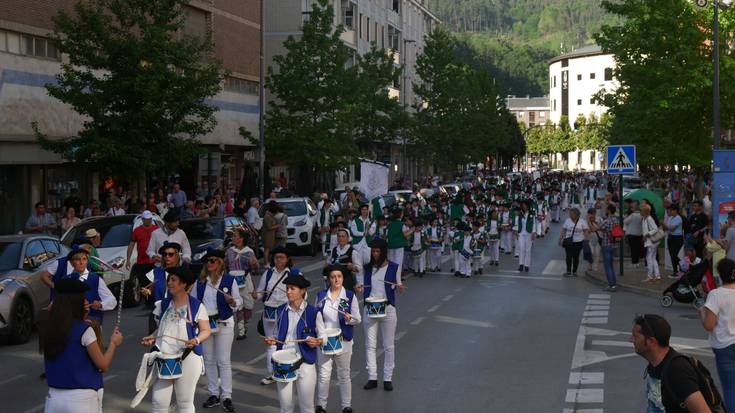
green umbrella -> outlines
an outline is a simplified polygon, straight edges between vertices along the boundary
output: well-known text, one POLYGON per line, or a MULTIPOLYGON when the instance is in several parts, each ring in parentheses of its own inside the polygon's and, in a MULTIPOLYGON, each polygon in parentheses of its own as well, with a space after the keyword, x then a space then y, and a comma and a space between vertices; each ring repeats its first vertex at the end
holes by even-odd
POLYGON ((652 205, 656 215, 659 219, 663 219, 665 211, 664 210, 663 201, 662 197, 658 194, 654 192, 647 189, 638 189, 631 192, 624 197, 624 200, 633 199, 639 201, 639 203, 644 199, 648 200, 651 205, 652 205))

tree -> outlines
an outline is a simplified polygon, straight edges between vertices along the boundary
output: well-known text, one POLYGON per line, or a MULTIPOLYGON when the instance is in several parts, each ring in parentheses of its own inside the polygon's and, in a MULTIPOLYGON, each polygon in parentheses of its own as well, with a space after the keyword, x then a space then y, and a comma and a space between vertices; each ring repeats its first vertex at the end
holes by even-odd
POLYGON ((576 145, 579 150, 586 150, 603 151, 609 143, 608 139, 609 115, 605 114, 598 120, 595 114, 591 114, 587 119, 581 114, 575 122, 575 129, 574 138, 576 145))
POLYGON ((356 67, 347 67, 352 53, 339 38, 344 30, 342 26, 332 27, 334 16, 333 8, 327 0, 318 0, 312 7, 308 20, 304 22, 303 33, 299 39, 290 36, 284 43, 287 54, 273 57, 275 67, 269 67, 265 86, 274 94, 274 99, 268 102, 269 109, 265 119, 266 133, 266 147, 268 159, 277 159, 299 168, 297 187, 301 191, 311 191, 313 172, 327 173, 348 165, 359 155, 359 149, 351 135, 353 126, 347 113, 348 105, 354 101, 353 88, 356 81, 356 67))
POLYGON ((52 39, 69 61, 62 64, 61 73, 56 76, 58 84, 45 86, 49 94, 72 107, 86 119, 82 128, 75 136, 57 140, 47 136, 34 124, 36 135, 42 147, 60 154, 68 160, 86 165, 105 173, 137 178, 156 170, 169 171, 190 163, 199 150, 199 137, 211 131, 215 125, 215 108, 204 101, 219 91, 222 77, 221 63, 213 58, 211 40, 183 34, 186 0, 96 0, 76 2, 73 13, 61 12, 53 18, 55 27, 52 39))

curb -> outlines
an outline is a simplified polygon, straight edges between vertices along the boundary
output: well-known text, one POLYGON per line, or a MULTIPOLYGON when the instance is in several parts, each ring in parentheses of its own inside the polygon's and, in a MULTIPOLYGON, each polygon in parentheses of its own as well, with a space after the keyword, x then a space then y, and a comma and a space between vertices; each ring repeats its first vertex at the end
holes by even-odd
MULTIPOLYGON (((630 292, 641 295, 656 298, 661 298, 661 293, 657 291, 620 282, 620 277, 617 277, 618 282, 617 285, 617 289, 623 291, 630 292)), ((587 280, 598 285, 607 286, 607 280, 597 276, 585 270, 584 275, 587 280)))

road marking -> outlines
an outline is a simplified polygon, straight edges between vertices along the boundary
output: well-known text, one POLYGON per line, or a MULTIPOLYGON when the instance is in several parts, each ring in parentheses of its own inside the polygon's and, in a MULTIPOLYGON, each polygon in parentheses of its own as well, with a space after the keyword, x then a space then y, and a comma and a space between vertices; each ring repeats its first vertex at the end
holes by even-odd
POLYGON ((427 312, 429 312, 429 313, 437 311, 441 306, 442 305, 438 304, 428 309, 427 312))
POLYGON ((434 316, 434 319, 437 321, 460 325, 473 327, 490 328, 494 327, 492 323, 488 322, 479 321, 452 317, 444 316, 434 316))
POLYGON ((593 299, 605 299, 609 300, 610 299, 610 295, 608 294, 589 294, 588 298, 593 299))
POLYGON ((267 352, 263 352, 265 353, 262 353, 258 356, 245 363, 246 364, 254 364, 267 357, 267 352))
POLYGON ((587 301, 587 305, 609 305, 610 303, 610 301, 601 300, 593 299, 588 299, 587 301))
POLYGON ((596 311, 585 311, 583 314, 584 317, 591 317, 604 316, 604 317, 608 316, 609 311, 605 310, 600 310, 596 311))
POLYGON ((603 409, 599 408, 595 409, 573 409, 565 408, 562 413, 603 413, 603 409))
POLYGON ((407 331, 405 330, 396 334, 394 341, 398 341, 402 338, 407 334, 407 331))
POLYGON ((410 322, 410 324, 416 326, 420 324, 421 322, 425 320, 425 317, 419 317, 414 320, 410 322))
POLYGON ((554 260, 550 260, 547 264, 542 272, 543 275, 558 275, 563 273, 565 269, 565 260, 556 259, 554 260))
POLYGON ((567 389, 567 392, 565 400, 568 403, 604 403, 604 389, 584 388, 580 388, 578 389, 567 389))
POLYGON ((569 384, 582 384, 586 385, 593 384, 604 384, 604 372, 570 372, 569 384))
POLYGON ((582 318, 582 324, 607 324, 608 322, 608 318, 606 317, 584 317, 586 318, 582 318))
POLYGON ((457 287, 459 288, 455 288, 455 292, 460 292, 462 289, 462 287, 457 287))
POLYGON ((594 310, 609 310, 610 306, 608 305, 589 305, 585 307, 585 311, 594 310))
POLYGON ((442 298, 442 301, 446 302, 451 300, 451 299, 455 296, 451 294, 442 298))
POLYGON ((27 374, 20 374, 13 377, 0 381, 0 385, 3 385, 19 379, 27 376, 25 375, 27 374))
MULTIPOLYGON (((489 274, 482 274, 478 276, 484 277, 495 278, 521 279, 528 280, 546 280, 561 281, 561 278, 555 277, 537 276, 529 275, 525 276, 513 275, 489 274)), ((517 271, 514 272, 518 273, 517 271)))

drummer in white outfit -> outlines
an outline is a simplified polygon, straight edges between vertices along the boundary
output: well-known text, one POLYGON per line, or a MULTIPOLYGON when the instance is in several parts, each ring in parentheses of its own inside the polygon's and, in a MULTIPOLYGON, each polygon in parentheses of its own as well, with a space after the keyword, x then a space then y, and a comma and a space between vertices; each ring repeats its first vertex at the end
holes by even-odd
POLYGON ((402 293, 406 290, 402 282, 398 264, 388 261, 387 256, 388 247, 386 240, 375 240, 370 244, 371 250, 371 261, 363 268, 363 276, 358 280, 357 293, 364 292, 365 300, 369 297, 381 297, 389 300, 385 310, 385 318, 367 318, 367 307, 363 315, 366 340, 366 356, 368 375, 368 381, 363 388, 369 390, 377 387, 377 343, 378 329, 379 327, 383 337, 384 359, 383 379, 385 391, 393 391, 392 377, 395 364, 395 332, 397 325, 397 315, 395 305, 395 291, 402 293))
MULTIPOLYGON (((292 271, 290 267, 290 258, 286 249, 282 247, 276 247, 271 252, 271 267, 263 273, 259 281, 257 289, 252 294, 253 299, 263 301, 265 306, 277 308, 288 301, 285 286, 282 282, 292 273, 296 273, 298 270, 292 271)), ((275 346, 269 346, 267 350, 266 362, 269 375, 261 380, 261 385, 266 385, 274 383, 272 376, 273 369, 271 361, 272 354, 275 350, 275 346)), ((262 323, 262 331, 258 332, 265 336, 274 337, 276 333, 276 321, 263 318, 262 323)))
MULTIPOLYGON (((344 275, 350 270, 338 265, 328 265, 323 272, 328 278, 330 285, 329 289, 320 292, 317 296, 315 307, 320 311, 316 318, 321 318, 326 329, 340 329, 342 333, 342 353, 334 355, 325 355, 321 350, 318 355, 319 377, 316 413, 325 413, 327 404, 333 364, 336 364, 337 374, 340 390, 342 413, 351 413, 351 371, 350 367, 353 348, 353 326, 359 324, 361 320, 358 301, 356 295, 343 287, 344 275)), ((320 338, 323 342, 327 342, 327 336, 320 331, 320 338)))

